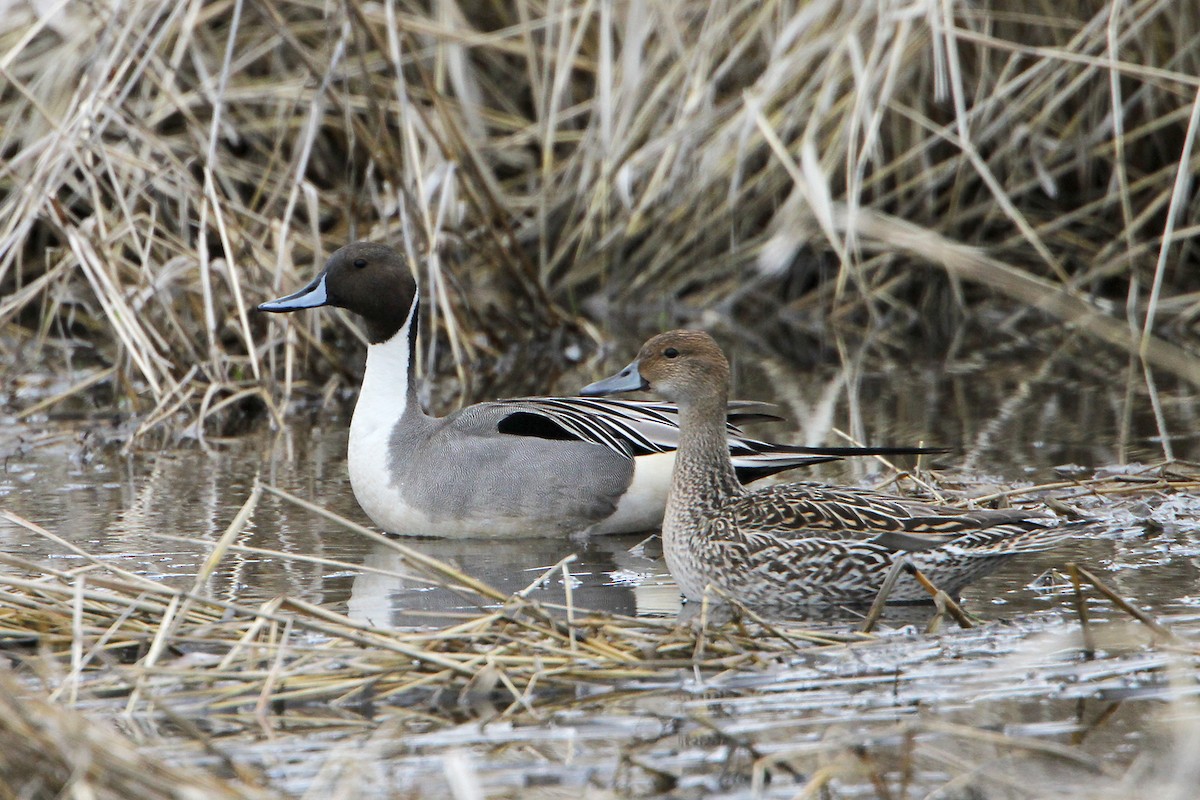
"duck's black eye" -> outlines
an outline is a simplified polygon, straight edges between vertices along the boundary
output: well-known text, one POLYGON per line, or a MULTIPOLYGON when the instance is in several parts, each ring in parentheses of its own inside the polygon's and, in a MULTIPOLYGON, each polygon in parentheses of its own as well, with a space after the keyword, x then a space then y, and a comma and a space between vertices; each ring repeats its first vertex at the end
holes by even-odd
POLYGON ((663 356, 669 359, 674 359, 679 355, 678 350, 672 347, 669 347, 663 351, 663 356))
POLYGON ((367 260, 362 258, 357 258, 353 263, 355 267, 361 269, 367 267, 367 260))

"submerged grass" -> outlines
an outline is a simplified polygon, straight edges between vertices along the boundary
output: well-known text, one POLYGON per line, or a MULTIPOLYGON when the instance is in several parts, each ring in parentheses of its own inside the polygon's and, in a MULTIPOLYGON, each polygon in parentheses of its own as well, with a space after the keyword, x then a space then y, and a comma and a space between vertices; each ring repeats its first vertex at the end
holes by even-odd
POLYGON ((1200 9, 1177 0, 964 2, 563 2, 463 3, 126 0, 104 5, 10 3, 0 23, 0 349, 8 375, 67 364, 79 370, 53 400, 81 393, 140 415, 141 430, 225 428, 237 409, 278 409, 298 373, 338 376, 346 369, 326 346, 333 314, 279 326, 249 312, 255 302, 298 286, 327 252, 356 236, 389 240, 411 255, 467 394, 472 359, 583 320, 586 299, 638 306, 675 297, 698 308, 754 306, 756 314, 805 312, 861 320, 968 314, 975 301, 997 295, 1064 320, 1199 384, 1194 351, 1179 343, 1200 319, 1196 134, 1200 108, 1200 9))

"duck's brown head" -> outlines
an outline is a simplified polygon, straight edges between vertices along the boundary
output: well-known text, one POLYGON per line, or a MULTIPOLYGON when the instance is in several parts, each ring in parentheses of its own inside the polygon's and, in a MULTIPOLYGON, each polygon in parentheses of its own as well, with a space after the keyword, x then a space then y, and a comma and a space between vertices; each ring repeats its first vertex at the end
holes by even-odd
POLYGON ((674 330, 654 336, 644 344, 635 360, 614 376, 586 386, 581 393, 585 395, 600 395, 639 390, 648 390, 681 405, 688 405, 708 397, 718 398, 723 407, 728 390, 730 371, 728 362, 720 348, 708 333, 697 330, 674 330))

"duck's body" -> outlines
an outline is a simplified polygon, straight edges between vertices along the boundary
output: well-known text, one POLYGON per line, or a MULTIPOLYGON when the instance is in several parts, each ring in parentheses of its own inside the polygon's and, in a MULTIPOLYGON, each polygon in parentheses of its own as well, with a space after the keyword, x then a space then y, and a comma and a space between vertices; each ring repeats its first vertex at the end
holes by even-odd
MULTIPOLYGON (((1078 533, 1074 525, 1058 526, 1030 518, 1025 512, 963 513, 962 509, 924 506, 862 490, 834 490, 818 483, 789 483, 744 492, 702 510, 689 502, 683 490, 670 494, 664 529, 664 550, 668 566, 686 597, 699 598, 710 581, 733 597, 752 605, 856 604, 873 600, 897 557, 904 556, 940 589, 955 596, 968 584, 998 568, 1006 558, 1017 553, 1046 550, 1078 533)), ((888 596, 891 603, 929 600, 929 594, 910 575, 902 575, 888 596)))
MULTIPOLYGON (((720 411, 728 392, 729 366, 713 339, 700 331, 672 331, 649 340, 635 361, 615 377, 584 387, 584 395, 650 388, 679 405, 681 435, 663 526, 663 549, 668 568, 686 598, 700 599, 710 585, 746 604, 768 606, 872 602, 897 558, 905 557, 944 591, 955 593, 1014 554, 1048 549, 1077 533, 1077 525, 1064 525, 1017 510, 966 510, 933 505, 861 489, 838 488, 810 482, 777 485, 751 490, 742 486, 719 439, 720 411)), ((893 602, 917 601, 929 597, 913 578, 903 575, 888 597, 893 602)))
MULTIPOLYGON (((679 435, 677 412, 671 404, 588 398, 520 398, 475 404, 442 418, 426 415, 417 398, 414 375, 419 303, 415 281, 402 258, 387 246, 360 242, 339 249, 315 281, 296 293, 260 306, 261 310, 282 312, 327 305, 343 307, 365 317, 369 343, 366 368, 350 427, 348 466, 352 490, 361 507, 380 528, 395 534, 446 537, 506 537, 647 531, 661 524, 679 435)), ((920 452, 911 448, 804 448, 760 442, 743 436, 732 421, 767 417, 762 404, 733 403, 722 418, 727 443, 747 480, 853 453, 920 452)))
POLYGON ((445 537, 542 535, 580 531, 613 517, 621 498, 632 483, 632 458, 584 441, 559 441, 533 436, 499 436, 498 431, 515 410, 499 402, 469 406, 441 419, 426 414, 419 404, 414 386, 412 356, 415 351, 417 302, 414 298, 405 324, 387 341, 369 344, 366 369, 350 426, 348 468, 352 489, 361 507, 378 526, 392 533, 445 537), (528 473, 539 464, 539 475, 535 481, 528 473))

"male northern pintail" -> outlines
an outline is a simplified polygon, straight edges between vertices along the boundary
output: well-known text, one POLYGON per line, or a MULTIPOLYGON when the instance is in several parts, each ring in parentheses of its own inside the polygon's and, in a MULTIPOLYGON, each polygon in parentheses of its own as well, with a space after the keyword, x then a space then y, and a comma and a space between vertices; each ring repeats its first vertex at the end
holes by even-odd
MULTIPOLYGON (((725 445, 722 414, 729 387, 729 364, 717 344, 705 332, 680 330, 657 335, 646 343, 632 363, 616 375, 583 388, 584 396, 648 389, 677 404, 681 431, 663 527, 663 545, 667 566, 686 597, 699 600, 709 584, 746 603, 765 606, 871 602, 900 553, 944 591, 955 594, 967 583, 989 572, 1014 553, 1046 550, 1076 534, 1081 523, 1061 524, 1017 510, 968 510, 937 506, 862 489, 833 487, 811 482, 781 484, 748 491, 738 482, 725 445)), ((888 597, 894 601, 914 601, 929 598, 913 577, 904 574, 888 597)))
MULTIPOLYGON (((677 410, 668 403, 581 398, 526 397, 471 405, 443 418, 428 416, 418 403, 413 367, 418 337, 418 289, 408 264, 395 250, 382 244, 357 242, 337 250, 311 284, 290 295, 258 306, 261 311, 285 312, 328 305, 344 308, 364 317, 369 344, 365 372, 350 427, 348 464, 351 486, 362 509, 380 528, 396 534, 453 537, 537 536, 579 532, 616 533, 651 530, 661 524, 678 434, 677 410)), ((732 422, 763 417, 764 403, 733 403, 722 421, 722 440, 732 452, 738 475, 749 480, 799 466, 858 454, 931 452, 917 448, 807 448, 766 443, 745 437, 732 422)))

